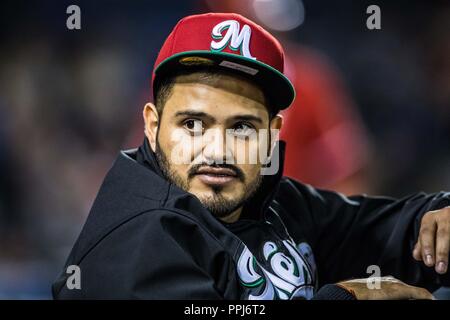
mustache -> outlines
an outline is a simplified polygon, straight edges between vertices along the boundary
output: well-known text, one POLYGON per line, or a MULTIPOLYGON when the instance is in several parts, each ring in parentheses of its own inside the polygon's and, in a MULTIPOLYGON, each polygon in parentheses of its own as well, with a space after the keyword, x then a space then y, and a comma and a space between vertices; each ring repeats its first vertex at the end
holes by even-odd
POLYGON ((234 165, 222 163, 220 164, 214 163, 210 164, 206 163, 199 163, 201 164, 196 164, 191 167, 188 171, 188 178, 190 179, 196 175, 201 168, 220 168, 232 170, 240 181, 244 182, 245 178, 245 176, 242 170, 234 165))

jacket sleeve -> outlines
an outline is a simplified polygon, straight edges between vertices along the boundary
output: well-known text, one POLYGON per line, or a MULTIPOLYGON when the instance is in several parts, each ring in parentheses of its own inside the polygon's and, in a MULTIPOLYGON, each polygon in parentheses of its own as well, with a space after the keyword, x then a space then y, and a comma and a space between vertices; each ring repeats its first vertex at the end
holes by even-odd
POLYGON ((200 299, 222 299, 229 294, 226 290, 228 273, 233 274, 229 259, 209 234, 192 221, 173 213, 161 212, 149 212, 136 217, 117 228, 97 244, 89 253, 84 256, 79 264, 81 271, 81 290, 70 290, 65 286, 66 278, 64 273, 54 285, 53 290, 54 297, 58 299, 200 299))
POLYGON ((450 205, 450 192, 442 192, 431 194, 419 193, 400 199, 385 197, 370 197, 363 195, 347 197, 339 193, 316 189, 289 179, 288 183, 295 189, 296 194, 301 197, 300 215, 314 226, 309 232, 318 268, 320 284, 325 284, 358 277, 364 278, 372 276, 378 265, 382 276, 391 275, 409 284, 424 287, 432 291, 443 285, 450 285, 450 278, 449 273, 441 276, 435 272, 434 268, 428 268, 424 264, 413 259, 412 252, 418 236, 421 219, 426 212, 443 208, 450 205))

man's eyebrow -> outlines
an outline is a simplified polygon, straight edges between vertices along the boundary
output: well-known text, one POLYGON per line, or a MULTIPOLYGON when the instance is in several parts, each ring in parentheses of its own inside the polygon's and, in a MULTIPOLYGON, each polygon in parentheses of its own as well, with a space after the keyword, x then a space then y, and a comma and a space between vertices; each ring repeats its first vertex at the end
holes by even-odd
POLYGON ((198 111, 189 110, 186 110, 182 111, 177 111, 175 114, 175 116, 187 116, 201 118, 205 118, 211 121, 212 121, 216 120, 210 115, 204 112, 198 111))
POLYGON ((260 124, 264 123, 263 122, 261 118, 254 115, 242 114, 244 115, 236 115, 230 118, 235 121, 237 120, 246 121, 252 121, 257 122, 260 124))
MULTIPOLYGON (((183 116, 195 117, 200 118, 208 119, 209 121, 214 122, 215 118, 208 114, 204 112, 200 111, 189 110, 185 110, 183 111, 177 111, 175 114, 176 117, 183 116)), ((234 115, 230 117, 228 121, 253 121, 262 124, 263 120, 259 117, 254 115, 246 114, 237 114, 239 115, 234 115)))

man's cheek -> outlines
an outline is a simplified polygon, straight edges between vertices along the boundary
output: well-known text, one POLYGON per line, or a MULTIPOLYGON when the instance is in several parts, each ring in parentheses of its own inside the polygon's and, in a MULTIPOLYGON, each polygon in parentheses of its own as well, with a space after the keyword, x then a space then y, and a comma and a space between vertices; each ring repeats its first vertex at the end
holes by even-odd
POLYGON ((168 149, 169 151, 169 158, 172 164, 178 165, 187 164, 191 164, 195 160, 195 156, 201 148, 201 138, 193 137, 185 132, 185 130, 177 128, 171 131, 170 136, 168 149))
POLYGON ((257 141, 249 139, 245 140, 246 139, 241 139, 231 145, 234 160, 236 165, 256 165, 259 163, 258 154, 258 145, 257 141))
POLYGON ((252 136, 248 139, 246 144, 244 148, 248 156, 248 160, 245 164, 254 166, 250 169, 254 169, 254 171, 259 170, 260 166, 265 162, 267 158, 270 153, 268 141, 266 136, 259 134, 259 137, 252 136))
POLYGON ((261 167, 257 164, 246 164, 238 166, 243 175, 243 179, 245 184, 247 184, 251 181, 255 180, 256 179, 259 172, 259 167, 261 167))

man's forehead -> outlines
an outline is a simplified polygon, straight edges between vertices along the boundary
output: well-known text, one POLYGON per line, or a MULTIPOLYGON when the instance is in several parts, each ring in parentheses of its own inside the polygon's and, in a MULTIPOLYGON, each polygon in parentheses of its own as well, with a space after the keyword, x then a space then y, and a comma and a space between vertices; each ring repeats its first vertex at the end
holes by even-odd
POLYGON ((260 103, 265 103, 265 95, 262 89, 253 81, 244 77, 232 73, 222 72, 193 72, 191 73, 183 74, 179 75, 174 78, 174 86, 187 86, 191 89, 196 88, 199 90, 204 89, 213 88, 237 95, 240 95, 246 98, 254 100, 260 103))
POLYGON ((249 86, 242 85, 239 78, 237 79, 221 75, 213 76, 206 81, 197 74, 177 77, 172 88, 170 97, 166 104, 165 109, 170 109, 170 113, 176 114, 185 111, 204 112, 213 115, 214 117, 227 118, 233 117, 238 114, 241 115, 252 115, 260 117, 263 120, 268 117, 265 98, 263 94, 259 88, 250 84, 249 86), (199 81, 195 80, 202 79, 199 81))

